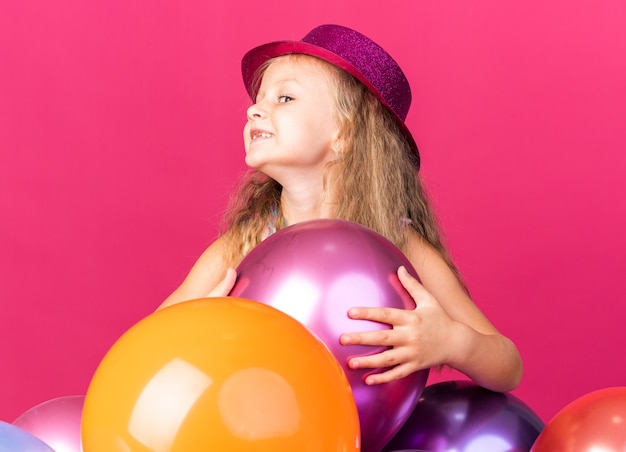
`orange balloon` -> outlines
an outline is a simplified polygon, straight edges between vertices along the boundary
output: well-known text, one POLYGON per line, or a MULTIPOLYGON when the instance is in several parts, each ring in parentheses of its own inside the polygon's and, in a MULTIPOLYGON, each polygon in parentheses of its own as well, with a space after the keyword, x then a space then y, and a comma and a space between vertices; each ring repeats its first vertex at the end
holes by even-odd
POLYGON ((555 415, 540 434, 531 448, 531 452, 626 452, 626 387, 613 387, 594 391, 579 398, 569 404, 555 415))
POLYGON ((108 351, 96 370, 85 397, 81 432, 83 449, 88 452, 199 451, 347 451, 360 451, 360 435, 357 409, 347 377, 331 352, 298 321, 270 306, 239 298, 214 298, 189 301, 166 308, 148 316, 130 328, 108 351))

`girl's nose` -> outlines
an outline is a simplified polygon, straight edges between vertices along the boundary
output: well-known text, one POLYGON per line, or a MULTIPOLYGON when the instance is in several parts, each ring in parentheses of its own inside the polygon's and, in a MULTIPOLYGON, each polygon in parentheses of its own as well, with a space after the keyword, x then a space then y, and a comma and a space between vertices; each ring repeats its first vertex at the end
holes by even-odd
POLYGON ((258 103, 256 103, 247 108, 247 116, 249 120, 262 118, 265 114, 265 112, 258 103))

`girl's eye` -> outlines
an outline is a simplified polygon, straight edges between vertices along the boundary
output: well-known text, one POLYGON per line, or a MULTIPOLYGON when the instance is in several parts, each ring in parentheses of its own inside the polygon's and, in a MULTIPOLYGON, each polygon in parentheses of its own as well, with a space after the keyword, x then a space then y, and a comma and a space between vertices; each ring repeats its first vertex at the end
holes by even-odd
POLYGON ((287 95, 282 95, 278 97, 278 102, 281 103, 287 103, 292 101, 293 99, 291 96, 287 95))

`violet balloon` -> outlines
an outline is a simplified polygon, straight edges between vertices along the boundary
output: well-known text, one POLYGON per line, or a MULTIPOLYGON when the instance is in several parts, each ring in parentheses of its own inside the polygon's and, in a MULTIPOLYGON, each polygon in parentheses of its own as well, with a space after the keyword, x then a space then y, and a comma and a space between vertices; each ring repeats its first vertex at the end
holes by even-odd
POLYGON ((26 411, 13 422, 14 425, 32 434, 50 446, 57 452, 81 452, 81 419, 84 400, 84 395, 73 395, 55 398, 42 403, 26 411))
POLYGON ((270 305, 297 319, 322 340, 343 367, 352 388, 359 414, 363 452, 379 452, 381 448, 400 428, 412 411, 426 384, 428 370, 417 371, 403 379, 384 384, 368 386, 364 382, 365 376, 383 369, 350 369, 347 364, 350 357, 380 353, 385 347, 354 345, 344 346, 339 343, 341 333, 388 329, 389 325, 368 321, 350 319, 347 315, 348 309, 355 306, 368 307, 388 307, 402 309, 414 309, 416 304, 397 279, 397 270, 402 264, 416 278, 416 272, 402 252, 383 236, 362 225, 344 220, 324 219, 304 222, 284 228, 263 241, 246 256, 237 269, 238 279, 229 295, 254 300, 270 305))
POLYGON ((528 452, 544 427, 543 422, 524 402, 510 393, 501 393, 493 392, 467 381, 450 381, 427 386, 413 412, 400 430, 384 448, 383 452, 417 448, 435 452, 528 452))
POLYGON ((0 421, 0 452, 16 452, 20 451, 37 452, 56 452, 38 438, 18 427, 17 426, 0 421))

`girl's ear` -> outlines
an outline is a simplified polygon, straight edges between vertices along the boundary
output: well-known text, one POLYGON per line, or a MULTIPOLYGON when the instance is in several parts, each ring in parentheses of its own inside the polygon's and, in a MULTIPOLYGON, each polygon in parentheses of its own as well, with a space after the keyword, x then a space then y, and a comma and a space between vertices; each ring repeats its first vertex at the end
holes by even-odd
POLYGON ((331 147, 333 151, 336 155, 341 155, 344 149, 343 140, 341 137, 341 134, 339 130, 337 130, 333 139, 332 145, 331 147))

